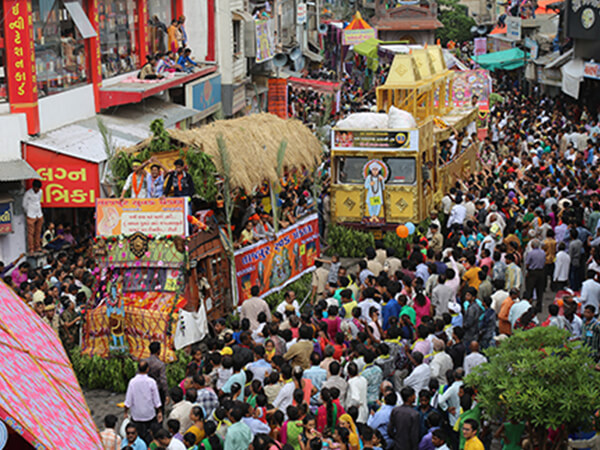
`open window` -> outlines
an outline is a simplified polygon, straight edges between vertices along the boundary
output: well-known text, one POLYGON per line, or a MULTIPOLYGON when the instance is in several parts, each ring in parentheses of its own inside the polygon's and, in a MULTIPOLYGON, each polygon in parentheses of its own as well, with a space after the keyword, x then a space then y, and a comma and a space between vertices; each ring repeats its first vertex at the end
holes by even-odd
POLYGON ((51 95, 87 83, 88 75, 87 55, 85 49, 85 39, 97 36, 82 6, 82 0, 66 2, 62 0, 32 0, 32 11, 38 93, 40 97, 51 95))

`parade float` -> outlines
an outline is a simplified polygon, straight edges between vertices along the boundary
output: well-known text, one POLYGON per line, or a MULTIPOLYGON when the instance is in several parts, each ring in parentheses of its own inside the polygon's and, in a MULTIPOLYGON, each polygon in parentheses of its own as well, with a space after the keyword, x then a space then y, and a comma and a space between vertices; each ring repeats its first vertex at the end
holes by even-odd
POLYGON ((165 168, 173 167, 174 160, 183 157, 190 173, 196 173, 197 195, 193 198, 123 199, 98 199, 96 205, 96 235, 94 247, 97 262, 95 292, 85 315, 82 331, 82 351, 83 355, 108 357, 115 352, 131 354, 135 358, 148 357, 148 344, 154 340, 162 343, 161 359, 172 362, 176 356, 173 351, 198 341, 208 332, 208 319, 224 317, 249 296, 250 286, 258 285, 263 296, 275 292, 313 268, 314 259, 320 255, 318 221, 316 214, 308 215, 290 227, 276 231, 272 237, 241 248, 234 245, 236 226, 232 217, 233 210, 244 210, 249 196, 256 195, 266 212, 276 215, 278 210, 271 205, 284 183, 295 182, 313 171, 320 159, 322 147, 312 132, 298 121, 281 119, 270 114, 259 114, 238 119, 216 122, 198 129, 184 130, 157 130, 154 136, 137 145, 117 152, 112 167, 129 167, 133 159, 160 161, 165 168))
POLYGON ((394 229, 400 224, 411 222, 418 223, 425 219, 447 190, 459 179, 464 179, 475 170, 477 159, 477 145, 471 145, 459 152, 453 160, 442 164, 439 157, 439 146, 455 129, 458 133, 477 120, 477 108, 466 105, 455 107, 452 99, 453 93, 454 73, 447 69, 440 46, 431 46, 395 56, 385 83, 377 88, 377 112, 340 121, 332 131, 332 176, 331 201, 332 221, 337 224, 368 230, 380 234, 383 230, 394 229))

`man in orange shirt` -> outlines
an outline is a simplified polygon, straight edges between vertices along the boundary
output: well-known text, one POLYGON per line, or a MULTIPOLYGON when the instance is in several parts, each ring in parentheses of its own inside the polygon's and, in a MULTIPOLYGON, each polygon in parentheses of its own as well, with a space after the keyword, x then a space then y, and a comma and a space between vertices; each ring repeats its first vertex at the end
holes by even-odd
POLYGON ((467 269, 462 278, 463 282, 463 287, 470 287, 474 288, 478 290, 481 283, 479 276, 480 268, 476 266, 476 259, 474 255, 470 255, 464 264, 467 269))
POLYGON ((510 336, 512 332, 511 324, 508 319, 510 311, 516 300, 519 296, 519 290, 515 288, 510 290, 509 295, 502 303, 500 311, 498 315, 498 319, 499 333, 504 335, 510 336))

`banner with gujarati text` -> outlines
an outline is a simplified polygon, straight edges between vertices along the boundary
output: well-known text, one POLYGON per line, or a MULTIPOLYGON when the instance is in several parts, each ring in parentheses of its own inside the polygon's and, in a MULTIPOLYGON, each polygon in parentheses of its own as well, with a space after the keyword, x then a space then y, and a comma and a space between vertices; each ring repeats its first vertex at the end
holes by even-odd
MULTIPOLYGON (((83 207, 94 207, 96 199, 100 192, 98 168, 98 164, 93 162, 44 149, 25 143, 25 159, 37 172, 42 180, 42 196, 41 203, 44 208, 83 207)), ((30 181, 28 187, 32 186, 30 181)))
POLYGON ((138 232, 151 236, 165 236, 169 235, 182 236, 187 236, 187 217, 188 199, 183 197, 177 198, 170 198, 154 199, 150 198, 134 199, 98 199, 96 203, 96 235, 101 236, 109 236, 128 235, 138 232))
POLYGON ((259 287, 261 296, 266 295, 279 290, 289 283, 294 281, 307 272, 313 270, 315 260, 320 254, 320 246, 318 222, 318 214, 312 214, 291 227, 279 232, 274 240, 264 240, 235 252, 236 279, 240 304, 245 300, 251 297, 250 292, 251 287, 255 285, 259 287))
POLYGON ((371 28, 366 29, 357 29, 351 30, 345 29, 343 32, 343 45, 346 46, 356 45, 361 43, 369 39, 377 37, 377 33, 375 29, 371 28))

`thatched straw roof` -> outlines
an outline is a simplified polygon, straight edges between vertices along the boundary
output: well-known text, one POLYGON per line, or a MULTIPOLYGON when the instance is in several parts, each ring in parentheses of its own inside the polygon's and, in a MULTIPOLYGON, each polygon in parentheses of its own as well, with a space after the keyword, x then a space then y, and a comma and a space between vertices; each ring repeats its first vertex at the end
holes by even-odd
MULTIPOLYGON (((250 193, 255 187, 260 186, 265 179, 271 182, 277 182, 277 155, 281 141, 286 139, 287 145, 283 165, 300 169, 304 167, 312 169, 319 163, 322 152, 321 143, 309 129, 297 120, 285 120, 271 114, 262 113, 229 120, 221 120, 202 127, 188 130, 167 129, 170 137, 185 145, 200 149, 212 157, 219 173, 223 173, 217 142, 217 136, 222 135, 225 140, 231 161, 231 181, 233 187, 240 187, 250 193)), ((136 145, 122 150, 129 153, 137 153, 149 145, 151 137, 136 145)))

